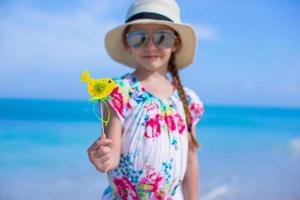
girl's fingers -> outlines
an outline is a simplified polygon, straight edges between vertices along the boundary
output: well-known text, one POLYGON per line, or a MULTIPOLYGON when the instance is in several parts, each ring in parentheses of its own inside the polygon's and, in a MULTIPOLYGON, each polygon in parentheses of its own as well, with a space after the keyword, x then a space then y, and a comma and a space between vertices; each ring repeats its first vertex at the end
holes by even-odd
POLYGON ((97 141, 96 141, 88 148, 87 152, 90 158, 90 156, 100 147, 97 145, 97 141))
POLYGON ((110 148, 105 146, 104 147, 100 147, 98 150, 94 151, 94 157, 98 159, 99 158, 100 158, 105 155, 105 154, 110 153, 110 148))
POLYGON ((100 140, 96 141, 97 145, 100 146, 105 145, 105 146, 110 144, 112 141, 111 139, 107 139, 102 137, 100 140))
POLYGON ((111 159, 110 156, 110 154, 108 153, 106 154, 104 154, 100 159, 99 157, 99 162, 102 164, 111 159))
POLYGON ((107 146, 111 144, 112 140, 104 137, 104 135, 102 135, 99 139, 94 142, 88 149, 88 153, 89 159, 99 171, 104 172, 106 172, 108 169, 110 165, 111 161, 111 156, 110 154, 111 150, 109 146, 107 146))
POLYGON ((111 165, 111 161, 109 160, 100 165, 100 167, 97 167, 98 170, 102 172, 107 172, 110 165, 111 165))
POLYGON ((110 153, 105 153, 97 151, 96 151, 90 155, 89 156, 89 160, 96 166, 102 166, 106 161, 110 160, 110 153))
POLYGON ((101 138, 97 140, 88 148, 88 154, 94 153, 92 152, 95 151, 98 149, 99 149, 99 147, 103 145, 107 145, 111 143, 113 141, 110 139, 101 138))

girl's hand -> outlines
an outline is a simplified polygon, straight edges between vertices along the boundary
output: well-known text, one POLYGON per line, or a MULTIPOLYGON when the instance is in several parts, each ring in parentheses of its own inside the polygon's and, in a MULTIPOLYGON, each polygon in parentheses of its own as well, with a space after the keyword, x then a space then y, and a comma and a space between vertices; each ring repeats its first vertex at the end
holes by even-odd
MULTIPOLYGON (((120 161, 121 153, 121 142, 122 128, 122 124, 119 118, 115 112, 113 108, 110 108, 111 112, 109 125, 103 127, 103 131, 106 132, 88 148, 88 153, 89 159, 94 166, 99 171, 103 173, 111 170, 118 167, 120 161)), ((107 112, 104 108, 104 118, 107 118, 107 112)))
POLYGON ((102 135, 99 139, 94 142, 88 149, 88 153, 89 159, 94 166, 95 166, 97 170, 103 173, 108 171, 113 168, 113 163, 114 165, 113 158, 113 152, 110 146, 110 145, 112 142, 112 140, 107 138, 106 137, 102 135))

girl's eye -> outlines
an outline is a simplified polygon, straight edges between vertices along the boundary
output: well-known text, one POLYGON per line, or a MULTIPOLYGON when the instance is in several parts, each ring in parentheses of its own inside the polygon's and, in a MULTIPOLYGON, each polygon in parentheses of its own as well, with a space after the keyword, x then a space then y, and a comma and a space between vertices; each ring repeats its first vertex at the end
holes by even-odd
POLYGON ((164 34, 158 34, 157 39, 157 43, 158 45, 162 43, 165 39, 165 38, 164 34))
POLYGON ((147 39, 147 33, 140 31, 136 31, 132 32, 129 32, 127 35, 127 41, 129 45, 135 48, 137 48, 142 46, 146 43, 147 39))
POLYGON ((166 48, 170 48, 174 45, 176 37, 175 36, 171 31, 167 31, 161 30, 163 31, 159 31, 154 34, 154 40, 157 46, 162 49, 166 48))

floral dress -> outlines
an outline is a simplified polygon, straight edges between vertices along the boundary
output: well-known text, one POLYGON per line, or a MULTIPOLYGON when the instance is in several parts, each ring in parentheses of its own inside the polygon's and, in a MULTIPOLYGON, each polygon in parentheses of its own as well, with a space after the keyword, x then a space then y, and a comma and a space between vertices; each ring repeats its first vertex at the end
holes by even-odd
MULTIPOLYGON (((188 135, 184 109, 177 90, 174 88, 172 96, 167 99, 162 99, 157 97, 146 90, 132 73, 127 73, 121 77, 114 79, 117 85, 109 97, 109 103, 118 116, 122 124, 121 155, 120 162, 118 167, 108 172, 109 184, 102 197, 103 200, 121 199, 124 200, 155 200, 153 199, 179 200, 183 199, 181 184, 185 174, 187 165, 188 145, 188 135)), ((193 127, 201 117, 203 112, 203 104, 195 93, 188 88, 184 88, 187 95, 189 106, 191 112, 193 127)))

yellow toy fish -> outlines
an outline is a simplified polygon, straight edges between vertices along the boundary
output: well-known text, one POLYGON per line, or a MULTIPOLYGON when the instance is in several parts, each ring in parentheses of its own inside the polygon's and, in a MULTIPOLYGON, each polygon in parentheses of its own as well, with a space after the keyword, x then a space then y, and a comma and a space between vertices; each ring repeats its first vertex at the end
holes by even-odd
POLYGON ((91 78, 88 71, 86 71, 81 74, 80 80, 83 82, 87 82, 88 93, 92 96, 89 100, 92 101, 98 101, 100 106, 100 118, 96 113, 95 108, 94 106, 94 111, 96 116, 102 123, 102 128, 104 124, 106 127, 109 122, 110 118, 110 110, 107 102, 108 97, 117 85, 116 84, 113 80, 109 78, 95 79, 91 78), (107 117, 106 121, 103 117, 102 103, 104 104, 108 112, 107 113, 107 117))
POLYGON ((113 80, 109 78, 93 79, 90 76, 88 71, 82 72, 80 80, 83 82, 87 82, 88 84, 87 86, 89 94, 93 97, 89 99, 91 100, 90 101, 102 100, 106 99, 116 86, 116 84, 113 80))

